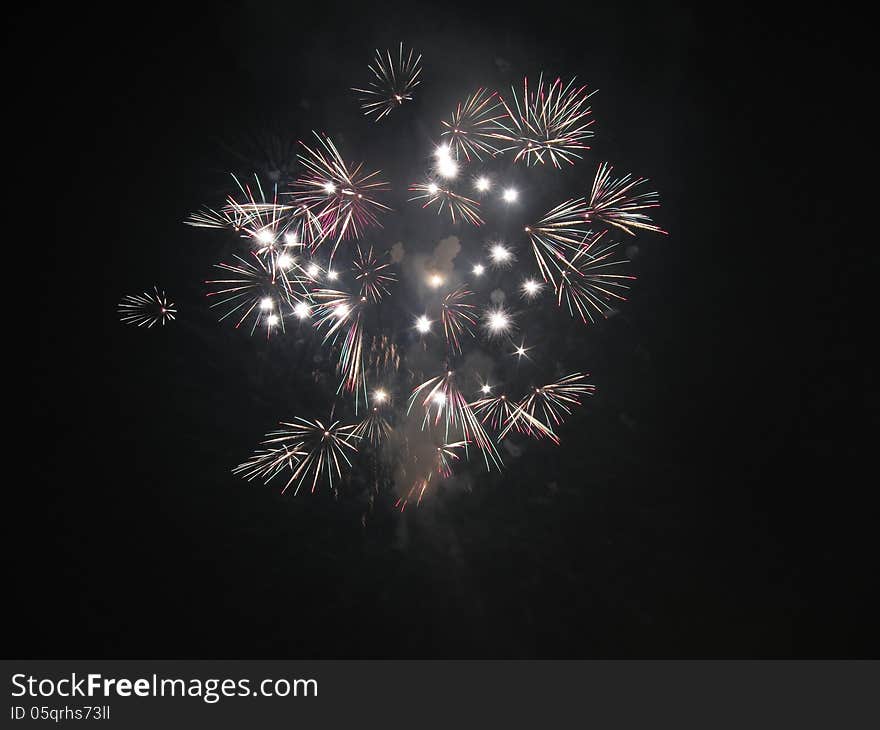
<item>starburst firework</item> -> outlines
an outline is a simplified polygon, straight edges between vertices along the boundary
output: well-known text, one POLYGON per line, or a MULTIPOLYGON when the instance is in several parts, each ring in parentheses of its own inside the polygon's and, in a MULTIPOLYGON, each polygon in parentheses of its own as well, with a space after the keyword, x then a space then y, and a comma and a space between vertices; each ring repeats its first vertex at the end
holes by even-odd
POLYGON ((412 48, 405 56, 402 42, 395 57, 389 49, 383 53, 376 49, 373 63, 368 66, 372 76, 366 88, 353 88, 352 90, 360 93, 361 108, 366 116, 373 117, 378 121, 385 117, 405 102, 411 100, 413 91, 421 82, 419 78, 421 74, 421 54, 415 57, 412 48))
POLYGON ((150 328, 157 324, 164 326, 167 322, 173 321, 177 311, 173 302, 169 301, 164 291, 160 291, 158 287, 154 287, 152 292, 147 292, 137 295, 127 295, 123 297, 118 306, 118 312, 121 322, 137 326, 150 328))

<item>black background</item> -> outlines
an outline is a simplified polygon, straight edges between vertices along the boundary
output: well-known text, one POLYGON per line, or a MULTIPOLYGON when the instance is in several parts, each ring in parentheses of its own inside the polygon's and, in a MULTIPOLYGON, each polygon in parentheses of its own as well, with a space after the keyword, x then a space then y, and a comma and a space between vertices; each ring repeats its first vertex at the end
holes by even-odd
POLYGON ((659 7, 435 5, 415 2, 396 6, 211 3, 200 8, 144 6, 116 10, 36 8, 7 19, 7 148, 15 170, 7 194, 6 252, 11 295, 6 319, 24 331, 7 340, 6 358, 25 366, 6 386, 26 417, 9 417, 14 442, 7 453, 11 631, 4 653, 21 657, 812 657, 877 655, 870 591, 875 571, 871 496, 877 481, 867 466, 873 366, 859 346, 874 330, 858 321, 870 308, 853 295, 870 292, 872 189, 851 171, 869 168, 870 147, 857 137, 873 77, 854 18, 659 7), (199 284, 218 255, 209 238, 180 225, 184 216, 219 192, 226 161, 219 141, 274 116, 308 119, 295 131, 362 125, 347 89, 359 79, 373 50, 401 40, 424 50, 426 68, 443 66, 444 79, 470 73, 468 87, 547 71, 578 75, 602 91, 596 101, 601 156, 651 179, 662 194, 665 238, 639 239, 638 286, 621 314, 592 334, 589 364, 601 392, 571 425, 565 449, 531 451, 509 472, 468 493, 448 491, 402 517, 380 512, 362 528, 362 506, 320 497, 285 497, 229 474, 267 427, 296 407, 295 397, 272 398, 282 370, 272 347, 215 324, 200 298, 199 284), (121 295, 159 283, 195 314, 160 332, 133 331, 118 324, 114 310, 121 295), (347 122, 328 116, 349 101, 347 122))

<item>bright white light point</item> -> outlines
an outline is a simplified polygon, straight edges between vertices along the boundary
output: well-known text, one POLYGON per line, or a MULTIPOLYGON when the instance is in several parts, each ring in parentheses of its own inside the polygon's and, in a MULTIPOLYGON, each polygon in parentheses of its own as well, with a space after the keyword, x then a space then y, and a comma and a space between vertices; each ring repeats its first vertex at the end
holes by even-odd
POLYGON ((272 309, 273 305, 273 301, 271 297, 265 297, 260 300, 260 309, 267 310, 272 309))
POLYGON ((441 159, 449 157, 450 153, 450 148, 448 144, 441 144, 436 148, 434 153, 436 158, 441 159))
POLYGON ((489 312, 487 319, 488 328, 493 332, 502 332, 509 328, 510 324, 510 319, 506 313, 500 310, 489 312))
POLYGON ((282 268, 285 269, 292 267, 293 261, 291 257, 285 254, 282 255, 277 258, 277 265, 282 268))
POLYGON ((526 353, 526 349, 522 346, 516 347, 515 354, 520 357, 524 356, 526 353))
POLYGON ((320 272, 320 268, 314 264, 310 264, 306 270, 307 275, 313 278, 317 277, 320 272))
POLYGON ((475 182, 475 186, 478 191, 484 192, 490 189, 490 182, 488 178, 484 176, 480 176, 475 182))
POLYGON ((279 319, 277 315, 273 314, 267 317, 266 321, 268 326, 274 326, 278 324, 279 319))
POLYGON ((475 276, 481 276, 484 272, 484 266, 480 264, 478 264, 473 267, 472 271, 475 276))
POLYGON ((298 238, 296 234, 297 233, 289 232, 284 235, 284 240, 286 245, 293 246, 298 245, 298 238))
POLYGON ((530 279, 523 282, 522 287, 525 294, 530 297, 535 296, 539 292, 541 288, 541 284, 534 280, 530 279))
POLYGON ((458 165, 453 159, 444 156, 438 158, 436 169, 439 175, 444 178, 450 179, 456 177, 458 172, 458 165))
POLYGON ((267 244, 272 244, 275 240, 275 236, 274 232, 270 229, 265 229, 257 233, 257 238, 260 243, 267 244))
POLYGON ((444 282, 443 277, 438 274, 434 274, 429 277, 428 281, 429 285, 433 288, 437 288, 441 286, 444 282))
POLYGON ((336 306, 334 312, 337 317, 341 319, 347 317, 350 312, 350 307, 346 304, 343 303, 336 306))
POLYGON ((432 397, 432 401, 436 404, 442 406, 445 401, 445 395, 439 392, 435 392, 432 397))
POLYGON ((510 203, 515 202, 518 197, 518 193, 514 188, 509 188, 504 191, 502 197, 505 202, 510 203))
POLYGON ((304 319, 308 317, 310 313, 310 308, 308 304, 304 302, 298 302, 294 308, 294 312, 297 317, 301 319, 304 319))
POLYGON ((386 392, 381 389, 377 389, 373 395, 374 401, 378 403, 382 403, 386 401, 388 396, 386 392))
POLYGON ((430 183, 427 187, 427 192, 432 195, 436 195, 439 190, 439 186, 434 183, 430 183))
POLYGON ((484 394, 490 394, 491 392, 491 386, 488 384, 484 384, 481 388, 481 392, 484 394))
POLYGON ((338 276, 338 272, 331 270, 327 272, 327 278, 330 280, 335 280, 338 276))
POLYGON ((332 182, 328 182, 323 185, 324 191, 328 194, 334 194, 336 191, 336 186, 332 182))
POLYGON ((490 252, 490 258, 497 263, 503 263, 509 261, 512 255, 509 249, 499 243, 491 247, 490 252))
POLYGON ((416 321, 415 325, 417 330, 421 333, 427 333, 430 329, 431 322, 425 315, 421 315, 416 321))

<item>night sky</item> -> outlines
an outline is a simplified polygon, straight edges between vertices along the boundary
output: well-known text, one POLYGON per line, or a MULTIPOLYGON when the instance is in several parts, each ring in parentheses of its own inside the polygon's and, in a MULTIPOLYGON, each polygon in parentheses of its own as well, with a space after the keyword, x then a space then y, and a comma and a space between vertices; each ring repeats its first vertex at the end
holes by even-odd
POLYGON ((6 593, 15 628, 5 653, 18 657, 198 658, 781 657, 876 656, 871 493, 876 479, 861 470, 869 444, 874 369, 855 344, 871 331, 858 322, 857 280, 869 265, 870 230, 845 235, 843 225, 866 211, 843 211, 836 198, 859 154, 857 102, 870 70, 855 57, 859 43, 832 18, 724 16, 678 7, 556 10, 415 2, 367 12, 366 5, 213 3, 191 10, 149 7, 141 14, 38 8, 9 21, 6 65, 17 130, 6 139, 16 169, 8 193, 7 256, 19 259, 6 278, 25 284, 6 317, 21 322, 25 346, 7 339, 6 359, 19 361, 25 372, 6 386, 25 401, 6 460, 13 577, 6 593), (220 238, 181 224, 190 212, 221 197, 249 134, 269 129, 293 141, 323 129, 402 186, 389 159, 405 146, 423 155, 443 113, 477 86, 501 87, 541 72, 578 77, 597 89, 595 145, 574 180, 589 184, 596 161, 652 179, 663 197, 658 219, 670 236, 639 235, 634 289, 618 315, 561 346, 600 388, 562 431, 562 448, 534 445, 505 472, 476 482, 472 491, 440 489, 417 510, 377 509, 364 526, 362 500, 287 494, 229 473, 276 421, 302 412, 314 399, 288 347, 218 324, 200 286, 226 251, 220 238), (351 87, 362 81, 373 50, 402 41, 424 53, 424 83, 382 131, 360 116, 351 87), (117 322, 117 301, 156 283, 179 304, 180 320, 162 330, 140 331, 117 322))

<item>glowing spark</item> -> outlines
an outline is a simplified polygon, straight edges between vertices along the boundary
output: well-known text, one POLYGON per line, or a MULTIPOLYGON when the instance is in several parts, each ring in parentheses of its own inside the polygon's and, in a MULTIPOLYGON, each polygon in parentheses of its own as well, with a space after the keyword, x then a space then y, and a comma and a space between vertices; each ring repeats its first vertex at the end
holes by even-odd
POLYGON ((489 190, 491 186, 490 180, 486 176, 481 176, 476 179, 475 184, 476 189, 481 192, 485 192, 489 190))
POLYGON ((510 203, 515 202, 518 198, 518 191, 513 188, 508 188, 503 191, 502 197, 505 202, 510 203))
POLYGON ((472 273, 476 276, 481 276, 484 272, 485 268, 484 266, 480 264, 475 264, 472 270, 472 273))
POLYGON ((383 403, 387 401, 388 397, 387 392, 381 389, 376 389, 378 390, 374 391, 373 398, 374 402, 379 403, 383 403))
POLYGON ((434 289, 438 288, 443 285, 444 279, 441 275, 437 274, 432 274, 428 280, 428 284, 434 289))
POLYGON ((264 310, 268 310, 272 309, 274 303, 271 297, 266 297, 260 300, 260 308, 264 310))
POLYGON ((527 279, 522 283, 521 288, 525 297, 530 299, 535 297, 539 293, 542 288, 542 283, 532 279, 527 279))
POLYGON ((305 319, 309 317, 311 310, 310 306, 306 302, 300 301, 294 307, 294 313, 298 319, 305 319))
POLYGON ((415 326, 417 330, 421 333, 426 333, 430 331, 431 322, 426 315, 421 315, 416 321, 415 326))
POLYGON ((489 257, 492 263, 498 266, 506 266, 511 264, 515 261, 515 257, 512 251, 502 243, 495 243, 490 246, 489 251, 489 257))

